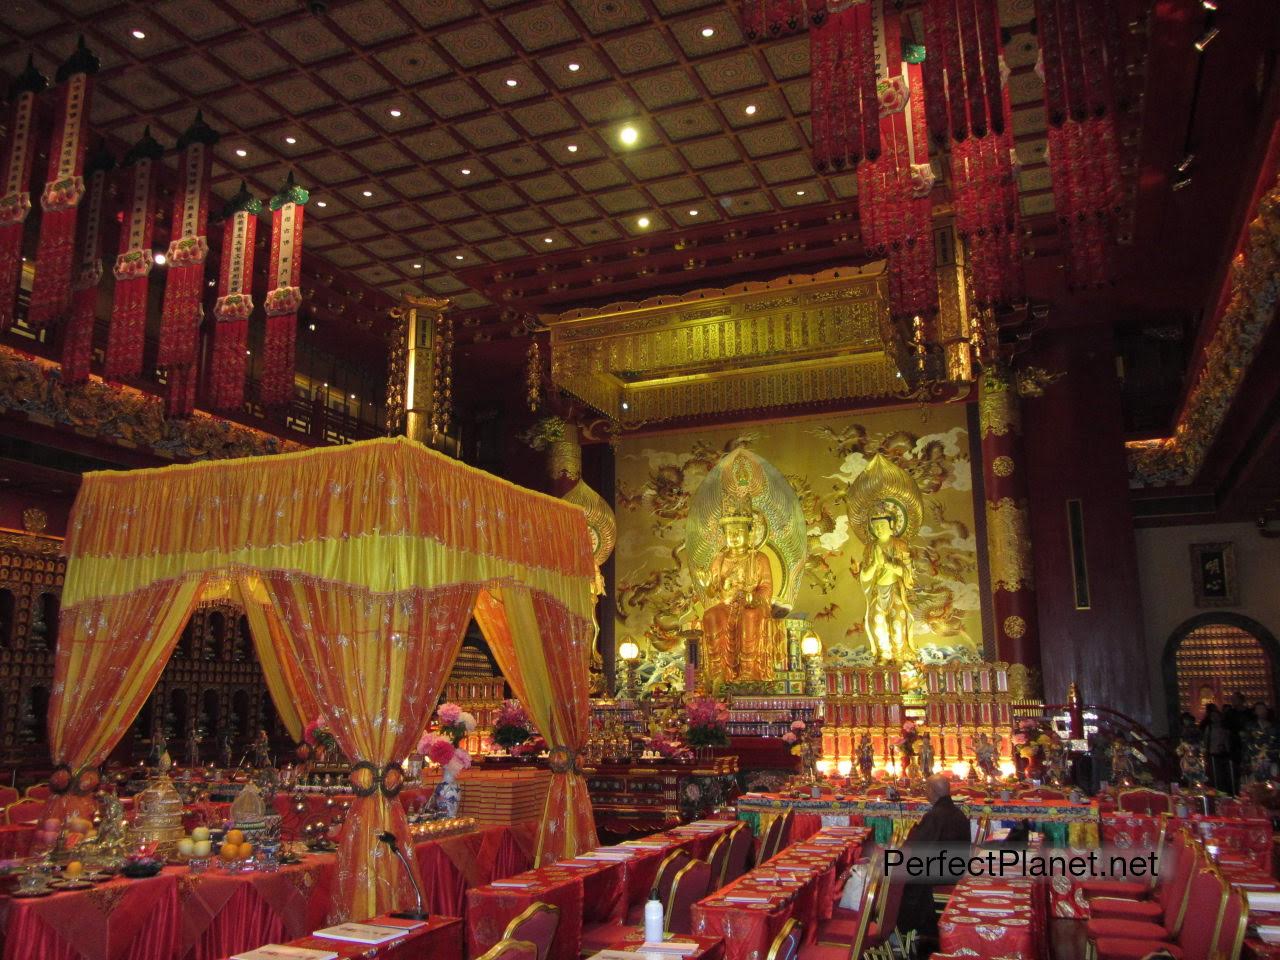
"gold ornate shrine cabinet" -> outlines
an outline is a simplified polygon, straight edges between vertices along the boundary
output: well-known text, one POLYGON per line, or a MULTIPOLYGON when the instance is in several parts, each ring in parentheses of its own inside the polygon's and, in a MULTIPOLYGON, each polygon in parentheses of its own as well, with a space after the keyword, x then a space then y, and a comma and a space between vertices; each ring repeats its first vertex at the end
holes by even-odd
POLYGON ((552 377, 556 384, 608 416, 624 422, 639 423, 858 398, 886 398, 902 392, 898 349, 887 346, 898 342, 890 323, 885 266, 878 263, 731 287, 541 316, 550 329, 552 377))

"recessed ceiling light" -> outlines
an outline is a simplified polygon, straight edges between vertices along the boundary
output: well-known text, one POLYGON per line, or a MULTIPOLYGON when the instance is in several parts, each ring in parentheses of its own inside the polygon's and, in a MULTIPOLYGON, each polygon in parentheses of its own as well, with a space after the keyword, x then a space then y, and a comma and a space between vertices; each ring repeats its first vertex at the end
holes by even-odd
POLYGON ((242 158, 247 157, 247 152, 244 148, 239 148, 234 151, 237 156, 242 158))
POLYGON ((207 286, 211 288, 215 286, 216 286, 216 281, 212 279, 211 279, 207 282, 207 286))
POLYGON ((637 219, 637 224, 641 229, 649 227, 650 223, 650 219, 646 216, 642 216, 637 219))
POLYGON ((579 147, 575 144, 569 144, 567 147, 567 151, 571 153, 576 153, 579 147))
POLYGON ((805 190, 801 189, 795 191, 796 195, 797 196, 804 196, 806 192, 805 190))
POLYGON ((373 195, 373 191, 369 190, 362 191, 362 196, 370 199, 373 195))
POLYGON ((357 395, 353 393, 349 395, 350 400, 355 400, 357 395))
POLYGON ((744 112, 748 115, 753 115, 756 113, 757 109, 756 105, 752 104, 748 104, 745 108, 744 112))
POLYGON ((161 266, 165 265, 167 261, 167 257, 165 253, 156 252, 154 255, 153 259, 156 264, 161 266))
POLYGON ((464 167, 460 169, 460 173, 465 176, 471 175, 472 169, 464 167))
POLYGON ((297 141, 295 137, 290 136, 285 138, 286 144, 293 145, 297 143, 297 141))
POLYGON ((575 72, 580 71, 581 65, 575 62, 571 62, 567 65, 567 69, 571 72, 575 72))
POLYGON ((388 112, 390 116, 394 118, 398 118, 402 116, 402 111, 398 108, 390 108, 388 112))
POLYGON ((700 212, 696 209, 690 209, 687 213, 691 216, 697 216, 700 212))
POLYGON ((514 87, 518 86, 518 80, 514 78, 507 78, 505 81, 506 86, 514 88, 514 87))
POLYGON ((131 33, 132 37, 138 40, 142 40, 146 38, 146 34, 143 30, 139 29, 134 29, 131 33))
POLYGON ((459 260, 460 261, 464 259, 464 255, 462 254, 459 254, 455 255, 455 260, 459 260))
POLYGON ((316 330, 316 325, 315 323, 311 323, 307 326, 312 333, 316 330))
POLYGON ((701 29, 701 33, 702 37, 706 38, 710 38, 714 36, 715 32, 714 28, 708 26, 701 29))
POLYGON ((550 244, 554 242, 552 237, 546 237, 543 239, 543 243, 550 244))
POLYGON ((246 349, 245 353, 247 354, 245 355, 251 355, 252 353, 251 349, 246 349))
POLYGON ((422 264, 420 263, 416 263, 412 265, 414 270, 420 269, 422 268, 422 264))
POLYGON ((321 208, 327 207, 327 201, 319 200, 316 205, 321 208))
POLYGON ((629 125, 622 128, 619 135, 621 142, 626 145, 634 145, 638 140, 639 134, 635 127, 629 125))

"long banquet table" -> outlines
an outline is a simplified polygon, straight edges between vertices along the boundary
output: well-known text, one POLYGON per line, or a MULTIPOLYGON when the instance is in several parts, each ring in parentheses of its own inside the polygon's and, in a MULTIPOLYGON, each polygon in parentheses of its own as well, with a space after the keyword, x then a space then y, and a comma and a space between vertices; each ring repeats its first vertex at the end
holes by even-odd
POLYGON ((338 954, 340 960, 414 960, 421 960, 429 957, 433 960, 462 960, 462 921, 458 918, 443 916, 432 916, 425 925, 391 941, 371 947, 358 944, 308 936, 293 940, 283 945, 295 948, 330 951, 338 954))
MULTIPOLYGON (((196 875, 184 867, 167 867, 156 877, 138 880, 118 878, 85 890, 60 892, 32 900, 0 896, 0 941, 3 960, 212 960, 269 942, 280 942, 305 935, 326 923, 336 862, 333 854, 317 854, 273 872, 229 873, 217 868, 196 875)), ((459 916, 467 890, 529 867, 536 825, 527 824, 516 827, 492 827, 415 843, 415 855, 423 876, 428 908, 433 915, 459 916)))
POLYGON ((724 938, 726 960, 764 960, 777 933, 789 918, 794 918, 803 924, 807 943, 816 937, 819 920, 831 918, 838 877, 860 857, 871 831, 863 827, 827 827, 801 842, 792 844, 770 859, 693 906, 693 933, 706 937, 724 938))
POLYGON ((672 851, 682 848, 698 859, 705 859, 716 839, 734 827, 734 821, 716 821, 714 826, 685 825, 618 847, 635 851, 624 859, 576 859, 550 864, 470 890, 467 894, 467 955, 477 958, 500 940, 509 921, 536 901, 560 907, 560 921, 548 960, 575 960, 579 954, 583 922, 604 922, 623 919, 630 904, 642 900, 653 884, 659 864, 672 851))
POLYGON ((957 884, 939 920, 939 941, 942 952, 973 957, 998 957, 1002 960, 1039 960, 1046 956, 1047 927, 1046 884, 1027 878, 968 877, 957 884))

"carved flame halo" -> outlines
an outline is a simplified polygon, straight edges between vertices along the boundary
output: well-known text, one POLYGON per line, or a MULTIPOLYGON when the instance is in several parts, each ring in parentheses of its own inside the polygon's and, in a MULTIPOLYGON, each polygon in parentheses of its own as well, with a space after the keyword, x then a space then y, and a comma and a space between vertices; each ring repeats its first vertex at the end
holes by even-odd
POLYGON ((881 517, 889 518, 895 538, 910 540, 920 528, 923 517, 923 504, 919 488, 911 475, 878 452, 849 487, 846 493, 846 501, 851 528, 865 545, 875 540, 870 528, 872 520, 881 517))

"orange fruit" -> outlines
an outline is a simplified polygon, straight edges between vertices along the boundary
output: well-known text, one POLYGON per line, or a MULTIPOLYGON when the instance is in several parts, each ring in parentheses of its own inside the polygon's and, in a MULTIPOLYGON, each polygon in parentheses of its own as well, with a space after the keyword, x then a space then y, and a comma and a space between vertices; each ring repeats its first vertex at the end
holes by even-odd
POLYGON ((73 860, 67 864, 64 870, 64 874, 68 877, 74 878, 80 876, 83 871, 83 866, 81 862, 73 860))
POLYGON ((239 829, 232 829, 226 832, 225 841, 228 843, 238 845, 245 841, 245 837, 243 831, 239 829))
POLYGON ((223 843, 220 848, 219 854, 222 859, 229 862, 237 858, 239 849, 239 845, 228 841, 223 843))
POLYGON ((245 842, 238 845, 238 858, 245 859, 253 855, 254 850, 254 844, 247 842, 245 842))

